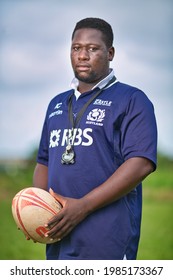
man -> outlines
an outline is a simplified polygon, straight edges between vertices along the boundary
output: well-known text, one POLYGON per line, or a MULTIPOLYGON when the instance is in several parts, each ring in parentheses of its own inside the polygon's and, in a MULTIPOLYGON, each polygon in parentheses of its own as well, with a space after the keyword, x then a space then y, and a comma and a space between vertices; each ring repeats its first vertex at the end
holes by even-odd
POLYGON ((141 183, 143 179, 156 169, 157 131, 155 117, 152 103, 142 91, 138 89, 120 82, 114 77, 114 72, 109 66, 114 57, 113 34, 111 26, 102 19, 92 18, 86 18, 77 23, 72 35, 71 56, 71 61, 75 76, 72 82, 72 89, 58 95, 49 104, 43 128, 33 182, 34 186, 48 190, 63 206, 62 210, 50 220, 47 226, 49 230, 46 235, 51 239, 58 238, 59 242, 47 245, 47 259, 70 259, 74 260, 81 259, 136 259, 140 232, 142 200, 141 183))

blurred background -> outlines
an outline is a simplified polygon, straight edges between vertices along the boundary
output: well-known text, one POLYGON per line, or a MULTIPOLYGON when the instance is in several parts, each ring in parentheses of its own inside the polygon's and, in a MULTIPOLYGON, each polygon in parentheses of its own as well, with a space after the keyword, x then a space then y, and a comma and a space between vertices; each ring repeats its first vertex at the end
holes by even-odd
POLYGON ((21 232, 17 231, 11 215, 11 200, 15 193, 24 187, 32 185, 32 176, 43 123, 48 103, 55 95, 70 88, 70 83, 73 77, 70 61, 70 55, 71 35, 76 22, 86 17, 101 17, 110 23, 114 32, 114 43, 116 54, 111 66, 119 80, 137 87, 143 90, 154 104, 158 128, 158 169, 144 181, 144 194, 142 231, 138 259, 173 259, 173 140, 173 96, 172 92, 173 84, 172 74, 173 60, 172 44, 173 4, 172 0, 74 0, 48 0, 0 0, 0 211, 5 214, 0 221, 1 230, 0 235, 0 259, 44 259, 44 245, 26 242, 21 232), (10 238, 10 245, 7 244, 10 238))

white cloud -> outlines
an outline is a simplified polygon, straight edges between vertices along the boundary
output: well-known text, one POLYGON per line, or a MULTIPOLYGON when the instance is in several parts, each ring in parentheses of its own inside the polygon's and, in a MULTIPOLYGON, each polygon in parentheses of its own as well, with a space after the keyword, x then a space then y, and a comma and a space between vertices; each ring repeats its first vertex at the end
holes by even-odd
POLYGON ((61 77, 62 69, 64 72, 65 68, 64 62, 69 64, 70 60, 68 62, 67 55, 69 56, 69 51, 63 46, 57 46, 57 48, 37 48, 30 50, 29 48, 14 44, 8 44, 1 52, 1 62, 3 66, 1 70, 1 78, 2 82, 9 86, 17 87, 18 86, 27 86, 33 84, 33 85, 49 83, 50 85, 54 81, 56 81, 57 76, 60 75, 61 77))

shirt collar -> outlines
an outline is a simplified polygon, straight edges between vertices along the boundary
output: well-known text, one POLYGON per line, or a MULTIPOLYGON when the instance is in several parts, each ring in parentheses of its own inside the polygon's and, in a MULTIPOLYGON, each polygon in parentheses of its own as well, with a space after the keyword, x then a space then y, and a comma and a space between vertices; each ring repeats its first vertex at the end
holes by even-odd
MULTIPOLYGON (((113 78, 114 74, 114 70, 112 69, 110 69, 110 73, 107 75, 109 76, 107 76, 94 86, 91 90, 92 90, 98 87, 101 89, 113 78)), ((78 79, 74 77, 71 83, 71 88, 74 89, 74 93, 76 97, 77 100, 81 94, 78 90, 77 88, 78 88, 79 83, 78 79)), ((117 80, 114 82, 115 83, 117 80)))

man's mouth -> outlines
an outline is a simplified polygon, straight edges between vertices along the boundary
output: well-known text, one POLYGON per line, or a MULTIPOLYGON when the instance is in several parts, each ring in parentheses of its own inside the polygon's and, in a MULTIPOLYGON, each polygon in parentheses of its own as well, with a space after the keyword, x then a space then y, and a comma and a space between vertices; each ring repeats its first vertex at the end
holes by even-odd
POLYGON ((78 64, 76 67, 77 70, 80 71, 88 71, 90 67, 89 65, 85 64, 78 64))

